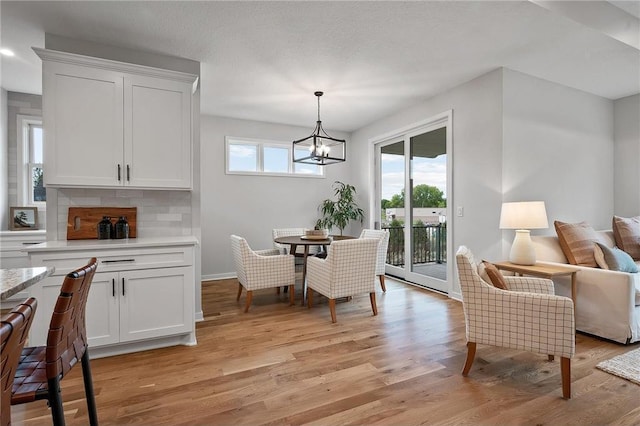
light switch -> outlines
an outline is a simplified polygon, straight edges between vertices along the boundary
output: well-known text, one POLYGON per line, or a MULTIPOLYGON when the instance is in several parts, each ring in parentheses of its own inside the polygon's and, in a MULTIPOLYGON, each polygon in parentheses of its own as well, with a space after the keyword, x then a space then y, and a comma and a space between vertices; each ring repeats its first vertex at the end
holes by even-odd
POLYGON ((459 217, 463 217, 464 213, 464 210, 462 206, 458 206, 457 209, 457 216, 459 217))

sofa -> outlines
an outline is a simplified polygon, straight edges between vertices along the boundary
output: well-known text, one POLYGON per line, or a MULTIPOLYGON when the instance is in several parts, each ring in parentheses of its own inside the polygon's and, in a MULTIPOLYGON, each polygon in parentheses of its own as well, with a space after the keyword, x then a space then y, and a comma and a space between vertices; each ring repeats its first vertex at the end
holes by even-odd
MULTIPOLYGON (((597 267, 575 266, 579 270, 576 276, 576 282, 577 292, 575 304, 575 320, 576 330, 614 341, 626 344, 640 341, 640 274, 601 269, 597 267)), ((531 236, 536 252, 537 261, 544 264, 565 264, 569 263, 561 247, 557 236, 531 236)), ((569 276, 554 278, 556 294, 571 297, 571 282, 569 276)), ((600 240, 611 248, 615 246, 614 233, 608 229, 607 231, 596 231, 600 240)), ((634 262, 640 266, 640 261, 634 262)))

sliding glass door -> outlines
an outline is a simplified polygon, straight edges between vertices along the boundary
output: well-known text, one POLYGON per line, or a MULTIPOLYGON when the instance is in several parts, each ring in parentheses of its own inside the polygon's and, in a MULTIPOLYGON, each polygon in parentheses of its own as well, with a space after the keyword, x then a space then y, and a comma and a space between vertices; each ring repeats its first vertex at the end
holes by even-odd
POLYGON ((390 230, 390 238, 386 272, 411 282, 444 292, 448 291, 447 274, 448 257, 447 246, 447 184, 448 180, 447 141, 447 126, 432 128, 422 128, 376 144, 376 182, 381 228, 390 230))

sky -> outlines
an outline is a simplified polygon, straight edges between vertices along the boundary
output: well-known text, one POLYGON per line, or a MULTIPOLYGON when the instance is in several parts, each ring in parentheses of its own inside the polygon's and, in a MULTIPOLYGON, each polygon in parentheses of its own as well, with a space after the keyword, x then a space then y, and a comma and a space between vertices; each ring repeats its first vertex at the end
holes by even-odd
MULTIPOLYGON (((414 186, 421 184, 425 184, 436 187, 443 191, 445 198, 447 193, 446 182, 446 153, 433 159, 417 157, 413 159, 413 174, 414 186)), ((382 188, 382 199, 386 199, 390 200, 394 194, 400 194, 404 186, 404 155, 381 154, 382 174, 381 184, 382 188)))

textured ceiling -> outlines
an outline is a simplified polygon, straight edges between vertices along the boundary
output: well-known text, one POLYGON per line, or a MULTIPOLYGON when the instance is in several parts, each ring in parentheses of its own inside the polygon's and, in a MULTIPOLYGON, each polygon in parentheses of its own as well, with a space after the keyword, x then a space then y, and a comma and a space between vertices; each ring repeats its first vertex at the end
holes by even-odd
POLYGON ((428 1, 416 2, 117 2, 12 2, 2 1, 0 5, 1 25, 0 44, 15 51, 16 57, 2 59, 2 87, 13 92, 41 93, 40 61, 29 47, 44 47, 44 33, 182 57, 200 61, 202 78, 201 112, 207 114, 313 127, 316 117, 315 90, 323 90, 322 117, 326 129, 350 131, 502 66, 608 98, 615 99, 640 92, 640 51, 597 30, 530 2, 428 1))

